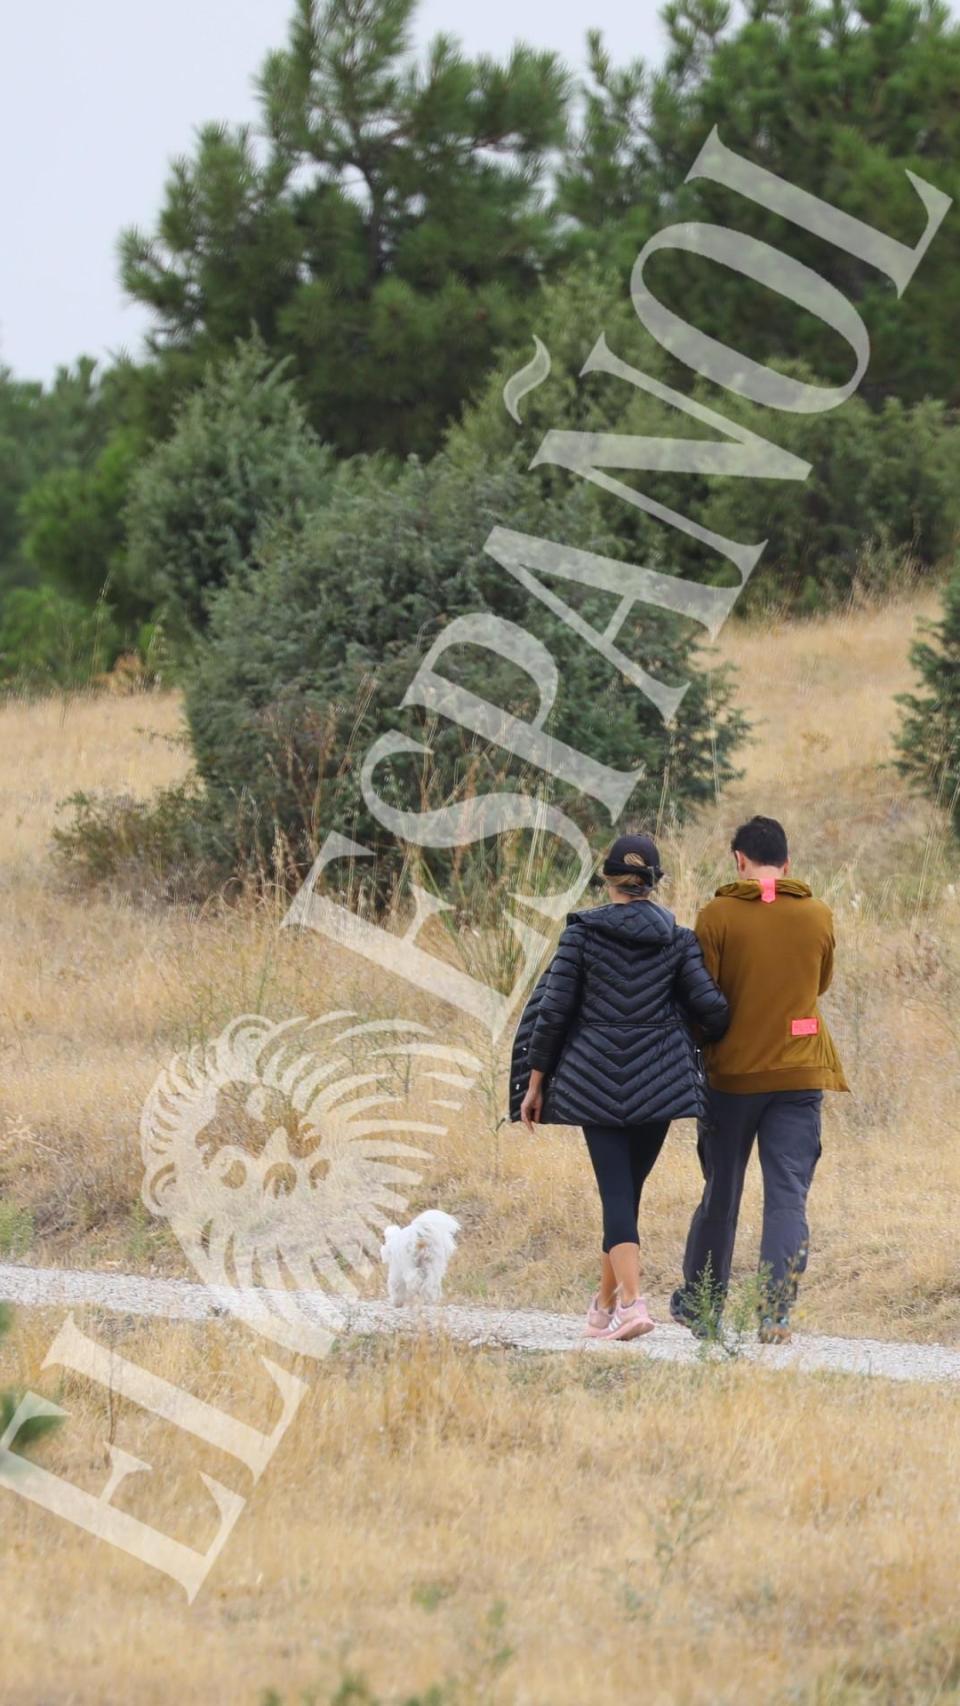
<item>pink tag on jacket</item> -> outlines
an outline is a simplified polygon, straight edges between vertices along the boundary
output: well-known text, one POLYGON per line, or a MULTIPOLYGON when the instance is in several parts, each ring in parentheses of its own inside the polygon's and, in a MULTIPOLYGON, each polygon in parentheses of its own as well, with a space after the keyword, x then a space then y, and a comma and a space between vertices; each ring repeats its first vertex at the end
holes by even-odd
POLYGON ((819 1020, 815 1017, 810 1018, 799 1018, 791 1021, 791 1034, 796 1037, 817 1035, 819 1030, 819 1020))
POLYGON ((776 899, 776 879, 768 878, 760 879, 761 895, 761 901, 764 903, 773 903, 776 899))

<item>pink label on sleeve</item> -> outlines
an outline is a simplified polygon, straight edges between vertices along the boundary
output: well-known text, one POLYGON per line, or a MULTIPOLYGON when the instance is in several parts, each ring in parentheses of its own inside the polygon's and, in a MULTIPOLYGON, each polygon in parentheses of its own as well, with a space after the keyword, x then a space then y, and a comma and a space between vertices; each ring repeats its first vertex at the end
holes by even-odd
POLYGON ((766 878, 760 879, 761 895, 761 901, 765 903, 771 903, 775 901, 776 897, 776 879, 766 878))
POLYGON ((819 1030, 819 1021, 817 1017, 794 1019, 791 1023, 791 1033, 794 1037, 817 1035, 819 1030))

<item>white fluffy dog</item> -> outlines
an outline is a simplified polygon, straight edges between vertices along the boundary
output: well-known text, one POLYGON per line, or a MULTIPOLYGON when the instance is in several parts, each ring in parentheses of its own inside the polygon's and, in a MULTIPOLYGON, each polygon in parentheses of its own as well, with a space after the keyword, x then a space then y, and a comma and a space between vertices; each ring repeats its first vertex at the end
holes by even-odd
POLYGON ((455 1248, 456 1235, 461 1226, 456 1218, 440 1210, 432 1209, 419 1214, 407 1227, 386 1226, 380 1254, 388 1269, 388 1294, 391 1304, 399 1306, 414 1299, 432 1303, 439 1303, 444 1275, 455 1248))

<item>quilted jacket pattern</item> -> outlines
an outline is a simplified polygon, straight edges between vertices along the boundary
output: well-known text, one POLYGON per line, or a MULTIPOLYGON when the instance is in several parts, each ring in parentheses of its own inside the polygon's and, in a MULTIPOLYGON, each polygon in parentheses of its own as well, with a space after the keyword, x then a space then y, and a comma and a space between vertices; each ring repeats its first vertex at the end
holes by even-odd
POLYGON ((727 1001, 707 972, 695 933, 677 924, 671 912, 648 899, 622 904, 612 904, 570 915, 553 960, 528 1001, 515 1038, 510 1083, 510 1119, 516 1121, 532 1067, 546 1073, 543 1123, 632 1125, 651 1120, 696 1117, 703 1113, 705 1082, 690 1024, 695 1023, 706 1041, 722 1037, 729 1020, 727 1001))

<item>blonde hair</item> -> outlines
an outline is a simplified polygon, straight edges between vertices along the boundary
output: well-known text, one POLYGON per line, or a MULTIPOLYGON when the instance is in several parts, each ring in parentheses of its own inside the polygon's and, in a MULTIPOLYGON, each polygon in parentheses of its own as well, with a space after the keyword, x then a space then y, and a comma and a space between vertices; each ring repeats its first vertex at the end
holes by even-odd
MULTIPOLYGON (((639 897, 644 897, 652 892, 651 886, 639 875, 628 874, 606 875, 603 880, 609 887, 634 893, 639 897)), ((639 864, 644 863, 635 855, 627 855, 625 863, 635 862, 639 864)))

